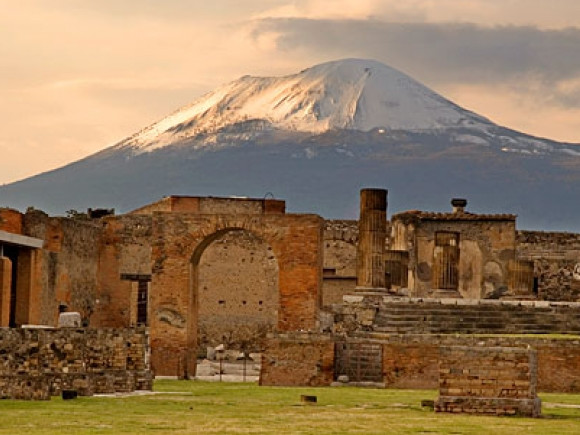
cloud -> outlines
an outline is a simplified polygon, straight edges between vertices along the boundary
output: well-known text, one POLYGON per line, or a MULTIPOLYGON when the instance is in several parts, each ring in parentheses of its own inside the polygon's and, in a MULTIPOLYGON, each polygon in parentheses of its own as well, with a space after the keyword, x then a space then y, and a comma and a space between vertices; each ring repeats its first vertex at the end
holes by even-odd
POLYGON ((385 21, 396 22, 427 22, 431 23, 466 22, 484 25, 531 25, 543 28, 558 28, 580 25, 580 3, 576 0, 553 0, 547 8, 545 0, 380 0, 333 0, 331 4, 326 0, 272 0, 273 7, 262 12, 258 17, 325 19, 367 19, 371 17, 385 21))
POLYGON ((377 59, 402 70, 430 85, 450 83, 473 83, 482 84, 509 83, 518 88, 535 87, 549 93, 548 99, 565 106, 580 106, 580 97, 575 86, 575 93, 562 92, 558 83, 573 81, 580 77, 580 28, 546 30, 528 26, 523 27, 509 26, 485 27, 473 24, 447 23, 395 23, 376 20, 341 20, 286 18, 271 18, 257 21, 252 35, 256 38, 265 33, 277 32, 277 48, 285 52, 300 51, 323 53, 332 57, 365 57, 377 59))

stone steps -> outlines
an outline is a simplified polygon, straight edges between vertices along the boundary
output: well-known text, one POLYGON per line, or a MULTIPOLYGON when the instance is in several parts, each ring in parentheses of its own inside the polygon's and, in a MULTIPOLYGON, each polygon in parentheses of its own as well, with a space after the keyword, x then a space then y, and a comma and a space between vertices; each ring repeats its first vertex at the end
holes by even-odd
POLYGON ((445 305, 433 303, 387 303, 379 306, 373 322, 373 330, 378 332, 393 333, 515 333, 539 334, 560 333, 580 333, 580 309, 560 306, 548 307, 536 307, 513 305, 445 305))

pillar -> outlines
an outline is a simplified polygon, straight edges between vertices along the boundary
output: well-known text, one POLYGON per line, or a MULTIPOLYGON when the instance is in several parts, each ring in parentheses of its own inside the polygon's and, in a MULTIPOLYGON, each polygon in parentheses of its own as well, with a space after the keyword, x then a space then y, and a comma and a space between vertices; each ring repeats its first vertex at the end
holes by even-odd
POLYGON ((12 272, 12 263, 10 259, 6 257, 0 257, 0 327, 8 327, 10 319, 10 298, 11 294, 12 272))
POLYGON ((383 189, 362 189, 360 193, 359 241, 357 248, 357 290, 362 291, 370 290, 375 291, 385 290, 385 277, 384 250, 386 231, 387 190, 383 189))

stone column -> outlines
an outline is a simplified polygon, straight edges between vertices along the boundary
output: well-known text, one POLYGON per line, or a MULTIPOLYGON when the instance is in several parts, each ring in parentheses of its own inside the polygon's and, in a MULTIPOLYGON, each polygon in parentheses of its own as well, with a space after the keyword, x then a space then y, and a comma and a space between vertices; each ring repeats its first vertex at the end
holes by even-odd
POLYGON ((10 299, 11 293, 12 271, 12 263, 10 259, 6 257, 0 257, 0 327, 8 327, 10 319, 10 299))
POLYGON ((360 193, 359 241, 357 248, 357 291, 378 291, 385 290, 385 280, 384 249, 386 230, 387 190, 383 189, 362 189, 360 193))

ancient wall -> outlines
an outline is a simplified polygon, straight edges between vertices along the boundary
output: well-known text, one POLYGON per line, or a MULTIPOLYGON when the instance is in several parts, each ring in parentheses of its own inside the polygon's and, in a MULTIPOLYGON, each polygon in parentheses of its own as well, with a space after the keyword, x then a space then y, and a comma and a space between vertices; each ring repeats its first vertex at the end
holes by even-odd
POLYGON ((51 395, 59 395, 63 389, 76 389, 81 396, 102 393, 127 392, 152 388, 152 377, 149 370, 148 355, 148 338, 145 329, 73 329, 69 328, 57 329, 38 329, 0 328, 0 398, 48 400, 51 395))
POLYGON ((99 246, 98 273, 99 278, 98 289, 98 301, 92 321, 98 326, 113 327, 125 327, 135 324, 136 312, 137 285, 139 280, 151 280, 151 270, 152 217, 145 215, 124 215, 115 217, 108 217, 102 220, 102 235, 99 246))
POLYGON ((413 297, 432 297, 445 296, 435 287, 434 278, 437 273, 435 261, 436 245, 436 232, 457 233, 459 238, 458 261, 457 265, 458 275, 457 295, 464 298, 477 299, 489 297, 498 297, 508 294, 509 274, 509 264, 515 260, 515 221, 487 220, 482 219, 466 220, 427 220, 410 224, 403 219, 393 220, 394 249, 409 251, 409 285, 413 297))
POLYGON ((535 350, 505 347, 470 347, 454 346, 440 348, 439 371, 439 396, 435 404, 436 412, 502 415, 516 415, 534 417, 540 416, 541 402, 537 397, 537 355, 535 350))
POLYGON ((519 257, 526 260, 533 261, 534 267, 534 275, 537 279, 538 298, 545 300, 576 301, 580 299, 580 234, 531 231, 517 231, 517 253, 519 257))
POLYGON ((100 227, 96 222, 55 217, 48 217, 45 213, 38 211, 28 211, 23 218, 23 231, 26 235, 44 240, 44 248, 40 250, 25 251, 21 249, 18 263, 29 259, 32 269, 29 313, 27 323, 50 325, 56 325, 60 304, 65 304, 70 311, 80 312, 84 322, 88 324, 96 308, 97 292, 100 227))
POLYGON ((383 378, 385 385, 391 388, 413 389, 432 388, 433 382, 438 376, 439 346, 436 339, 429 343, 429 339, 418 342, 408 341, 400 341, 393 339, 383 344, 383 378))
POLYGON ((321 300, 322 262, 322 218, 312 215, 212 215, 156 213, 153 218, 151 321, 152 361, 156 374, 190 376, 195 374, 195 360, 197 349, 197 321, 199 301, 199 265, 203 252, 215 239, 233 230, 244 230, 254 234, 269 245, 278 263, 279 308, 276 327, 280 330, 308 330, 315 329, 321 300))
POLYGON ((247 351, 258 352, 263 348, 263 340, 268 332, 272 331, 277 322, 279 301, 278 278, 279 273, 277 261, 271 247, 254 234, 246 231, 229 231, 216 239, 203 251, 199 264, 198 280, 199 298, 199 350, 203 354, 207 346, 225 345, 227 349, 243 349, 247 351))
POLYGON ((267 353, 262 355, 260 379, 260 385, 273 386, 327 386, 332 383, 334 376, 334 341, 328 336, 317 334, 286 334, 279 336, 273 336, 268 341, 267 353))
POLYGON ((16 234, 22 234, 22 225, 23 215, 18 211, 13 209, 5 208, 0 208, 0 230, 16 234))
POLYGON ((473 348, 478 346, 532 348, 537 351, 538 365, 538 390, 545 392, 580 392, 580 351, 578 347, 580 339, 572 337, 568 339, 553 338, 494 336, 444 335, 393 335, 384 339, 384 354, 388 361, 383 367, 386 386, 396 388, 438 388, 438 362, 439 348, 447 346, 462 346, 473 348))
POLYGON ((358 240, 358 222, 353 220, 326 220, 324 224, 324 231, 323 236, 324 242, 322 302, 323 306, 332 304, 341 303, 343 295, 354 290, 356 286, 356 252, 358 240))
POLYGON ((151 214, 155 212, 196 213, 205 214, 221 214, 225 213, 256 214, 285 214, 285 201, 273 199, 269 199, 208 197, 170 196, 142 207, 131 212, 130 214, 151 214))
POLYGON ((278 334, 270 340, 267 350, 263 353, 262 380, 263 385, 305 385, 309 382, 319 385, 329 385, 337 378, 334 374, 333 343, 353 342, 378 344, 382 345, 382 373, 384 386, 390 388, 434 389, 438 387, 439 371, 439 350, 441 346, 488 347, 515 347, 525 349, 529 347, 537 351, 538 365, 538 391, 549 392, 580 393, 580 337, 563 338, 559 337, 493 336, 407 334, 370 334, 360 333, 347 337, 343 335, 293 333, 295 334, 278 334), (295 361, 302 361, 299 375, 292 377, 290 368, 295 361), (302 349, 318 349, 305 356, 302 349))

